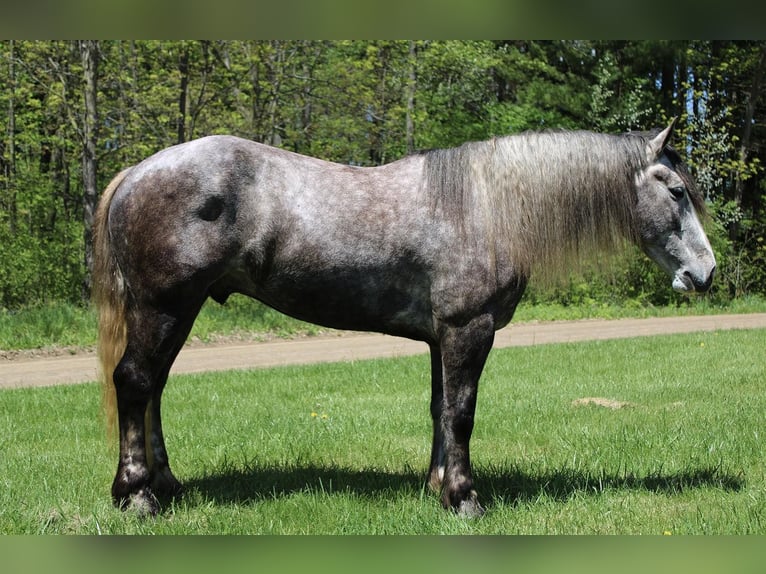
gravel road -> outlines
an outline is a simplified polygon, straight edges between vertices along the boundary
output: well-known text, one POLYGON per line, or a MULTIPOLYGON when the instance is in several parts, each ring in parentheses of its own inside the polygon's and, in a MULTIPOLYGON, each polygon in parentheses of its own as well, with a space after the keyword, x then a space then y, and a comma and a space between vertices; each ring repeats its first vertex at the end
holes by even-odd
MULTIPOLYGON (((393 357, 426 353, 428 349, 424 343, 377 334, 348 333, 291 340, 203 346, 187 346, 182 350, 170 374, 193 373, 231 369, 245 369, 286 365, 393 357)), ((525 346, 553 343, 622 338, 703 331, 766 328, 766 313, 754 314, 722 315, 636 319, 567 321, 512 324, 496 334, 494 347, 525 346)), ((91 353, 59 357, 7 359, 0 361, 0 388, 35 387, 88 382, 97 379, 97 365, 95 356, 91 353)))

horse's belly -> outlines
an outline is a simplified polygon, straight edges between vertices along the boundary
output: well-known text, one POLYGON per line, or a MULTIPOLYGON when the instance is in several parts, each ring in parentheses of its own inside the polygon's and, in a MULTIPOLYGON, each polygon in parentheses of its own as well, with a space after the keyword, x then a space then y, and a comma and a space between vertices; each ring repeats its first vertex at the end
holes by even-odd
POLYGON ((415 338, 427 338, 432 330, 430 295, 427 282, 406 275, 382 273, 363 269, 356 271, 335 268, 311 273, 289 273, 272 275, 256 287, 254 296, 284 313, 302 320, 328 327, 340 329, 381 332, 415 338))

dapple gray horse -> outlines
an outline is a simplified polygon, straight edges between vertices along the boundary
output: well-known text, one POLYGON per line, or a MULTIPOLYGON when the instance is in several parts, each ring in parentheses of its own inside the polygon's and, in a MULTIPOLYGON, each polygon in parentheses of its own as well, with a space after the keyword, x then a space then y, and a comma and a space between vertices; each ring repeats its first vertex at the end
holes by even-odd
POLYGON ((667 145, 674 124, 659 132, 609 135, 581 131, 528 133, 415 154, 381 167, 361 168, 331 163, 229 136, 210 136, 165 149, 117 175, 104 192, 96 217, 94 295, 99 311, 99 349, 107 409, 118 414, 119 460, 111 494, 116 505, 154 515, 160 508, 158 497, 176 495, 182 487, 170 470, 161 424, 161 396, 172 364, 208 296, 222 304, 234 292, 251 296, 293 317, 332 328, 375 331, 425 341, 431 354, 433 439, 428 484, 441 493, 443 505, 469 517, 482 514, 472 478, 469 453, 479 378, 497 330, 508 324, 532 274, 544 275, 567 268, 595 249, 612 251, 633 240, 672 277, 672 287, 679 291, 706 291, 711 283, 716 261, 698 217, 705 204, 675 151, 667 145))

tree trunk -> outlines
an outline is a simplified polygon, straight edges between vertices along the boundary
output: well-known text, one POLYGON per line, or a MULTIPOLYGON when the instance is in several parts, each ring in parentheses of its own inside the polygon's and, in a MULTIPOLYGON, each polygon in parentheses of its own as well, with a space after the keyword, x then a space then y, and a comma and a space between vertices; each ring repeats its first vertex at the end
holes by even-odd
POLYGON ((415 148, 414 139, 414 116, 416 83, 416 49, 414 40, 409 40, 409 46, 408 69, 407 96, 406 103, 406 118, 405 133, 407 154, 413 153, 415 148))
POLYGON ((15 162, 15 89, 16 85, 15 68, 15 45, 13 40, 9 40, 9 76, 8 133, 7 148, 8 158, 5 167, 5 178, 8 197, 9 227, 11 235, 15 235, 17 222, 17 211, 16 192, 15 173, 16 169, 15 162))
MULTIPOLYGON (((666 42, 661 42, 660 56, 661 60, 660 64, 661 68, 660 78, 661 84, 660 88, 661 98, 661 105, 664 112, 670 116, 679 115, 674 102, 675 96, 677 89, 681 82, 677 82, 676 74, 679 64, 678 59, 681 51, 672 40, 666 42)), ((682 103, 679 109, 683 109, 682 103)))
POLYGON ((99 46, 98 41, 87 40, 79 42, 83 69, 85 111, 83 121, 82 163, 83 175, 83 204, 85 259, 86 271, 83 287, 83 297, 86 301, 90 297, 91 285, 91 274, 93 266, 93 219, 98 199, 96 150, 98 133, 97 96, 97 81, 99 61, 99 46))
POLYGON ((279 108, 281 87, 284 71, 285 47, 280 40, 269 41, 273 51, 268 58, 269 74, 271 89, 270 99, 268 103, 268 124, 265 128, 263 143, 274 146, 280 146, 282 142, 277 123, 277 113, 279 108))
POLYGON ((177 124, 177 143, 181 143, 185 142, 185 131, 187 112, 187 105, 189 74, 189 49, 187 45, 183 45, 180 56, 178 67, 180 74, 180 84, 179 101, 177 124))
POLYGON ((313 105, 314 73, 314 61, 316 50, 312 41, 308 40, 303 40, 301 46, 303 84, 302 91, 302 103, 300 117, 300 129, 295 148, 300 153, 309 153, 311 146, 311 136, 313 105))

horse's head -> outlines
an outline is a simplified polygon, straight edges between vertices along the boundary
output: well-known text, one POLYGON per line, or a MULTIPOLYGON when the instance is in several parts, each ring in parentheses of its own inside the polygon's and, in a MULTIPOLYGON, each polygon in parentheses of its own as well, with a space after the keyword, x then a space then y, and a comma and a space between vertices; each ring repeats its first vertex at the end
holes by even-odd
POLYGON ((683 166, 677 153, 667 146, 675 121, 648 142, 646 149, 649 163, 637 176, 637 221, 640 243, 645 252, 663 269, 673 277, 672 287, 679 292, 707 291, 711 285, 716 264, 715 258, 695 208, 705 208, 690 176, 683 166))

